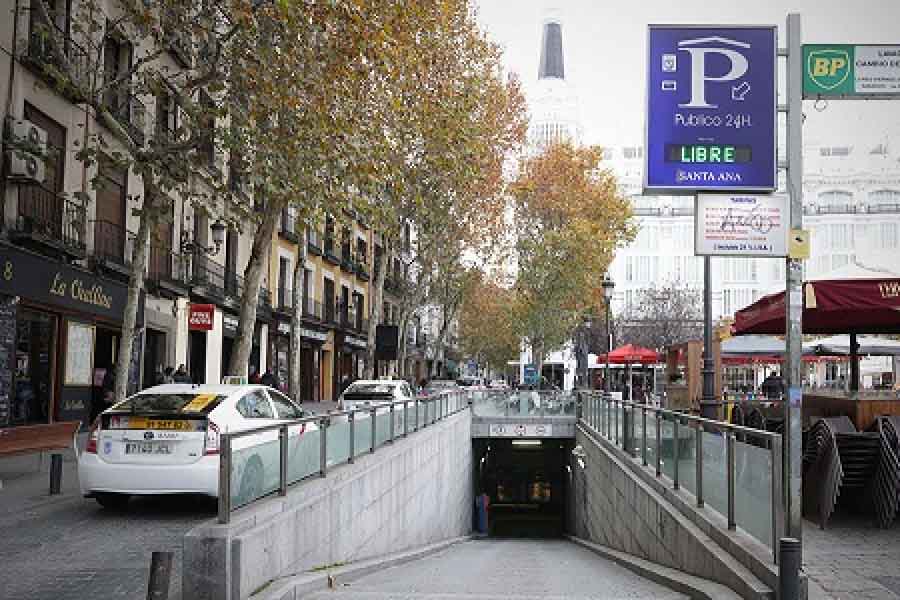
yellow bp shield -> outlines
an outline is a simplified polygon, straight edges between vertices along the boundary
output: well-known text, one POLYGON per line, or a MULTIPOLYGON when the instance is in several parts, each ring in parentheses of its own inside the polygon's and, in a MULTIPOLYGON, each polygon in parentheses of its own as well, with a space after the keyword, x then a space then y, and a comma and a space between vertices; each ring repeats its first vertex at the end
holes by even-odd
POLYGON ((829 93, 853 93, 851 78, 852 68, 852 60, 851 51, 846 48, 824 48, 810 51, 807 55, 806 74, 808 83, 819 91, 829 93))

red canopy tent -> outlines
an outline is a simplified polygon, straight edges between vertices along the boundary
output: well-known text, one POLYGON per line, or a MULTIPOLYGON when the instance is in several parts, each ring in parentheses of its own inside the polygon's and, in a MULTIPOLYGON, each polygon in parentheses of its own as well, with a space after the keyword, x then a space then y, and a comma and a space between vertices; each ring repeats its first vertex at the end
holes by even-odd
MULTIPOLYGON (((608 362, 612 364, 633 364, 637 363, 644 364, 654 364, 660 362, 660 358, 657 352, 646 348, 627 344, 616 349, 609 353, 608 358, 608 362)), ((607 363, 607 354, 602 354, 597 356, 597 364, 607 363)))
MULTIPOLYGON (((900 334, 900 275, 893 273, 853 264, 818 279, 805 282, 803 286, 803 332, 811 334, 862 333, 885 333, 900 334)), ((734 335, 753 334, 783 334, 785 330, 785 291, 761 297, 758 301, 736 313, 733 328, 734 335)))

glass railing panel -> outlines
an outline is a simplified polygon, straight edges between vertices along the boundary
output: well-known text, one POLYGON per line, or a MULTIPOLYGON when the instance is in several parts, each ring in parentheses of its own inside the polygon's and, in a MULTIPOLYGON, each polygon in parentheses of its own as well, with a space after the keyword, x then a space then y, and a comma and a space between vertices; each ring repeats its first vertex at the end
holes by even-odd
POLYGON ((659 425, 659 421, 653 413, 648 411, 647 418, 646 452, 647 454, 647 463, 655 469, 656 459, 656 430, 659 425))
MULTIPOLYGON (((307 423, 302 425, 289 427, 288 464, 288 485, 302 479, 319 473, 321 464, 320 423, 307 423)), ((326 433, 326 442, 332 433, 330 429, 326 433)))
POLYGON ((273 430, 232 439, 231 482, 231 504, 234 508, 248 504, 278 489, 280 472, 280 449, 278 432, 273 430))
POLYGON ((673 421, 661 418, 661 470, 670 480, 674 479, 674 426, 673 421))
POLYGON ((354 419, 354 457, 370 452, 372 448, 371 442, 372 422, 370 414, 366 412, 356 412, 354 419))
POLYGON ((735 501, 736 525, 771 549, 772 542, 772 456, 769 450, 736 440, 735 445, 735 501))
POLYGON ((326 443, 327 447, 326 451, 327 467, 329 468, 348 461, 350 452, 350 428, 348 418, 343 415, 332 418, 326 434, 326 443))
POLYGON ((379 408, 377 412, 375 420, 376 426, 376 447, 384 445, 387 441, 391 439, 391 435, 390 431, 392 418, 389 408, 379 408))
POLYGON ((679 426, 679 481, 680 485, 691 493, 695 495, 697 490, 696 481, 696 429, 689 426, 684 420, 679 426))
POLYGON ((723 432, 705 432, 702 434, 703 442, 703 496, 705 504, 727 518, 727 460, 726 437, 723 432))

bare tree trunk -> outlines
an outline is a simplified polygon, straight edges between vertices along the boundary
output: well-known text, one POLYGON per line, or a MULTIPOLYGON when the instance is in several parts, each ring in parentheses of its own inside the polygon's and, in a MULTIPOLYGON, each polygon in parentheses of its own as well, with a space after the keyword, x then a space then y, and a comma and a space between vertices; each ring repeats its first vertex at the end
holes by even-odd
POLYGON ((249 261, 244 273, 244 286, 241 304, 238 332, 228 368, 228 375, 247 377, 259 299, 259 293, 264 267, 268 266, 273 233, 280 212, 266 206, 263 219, 257 228, 254 237, 249 261))
POLYGON ((374 275, 375 279, 375 296, 370 315, 366 359, 366 366, 365 375, 367 379, 374 379, 378 376, 375 370, 375 344, 376 328, 383 310, 384 292, 384 286, 389 260, 388 244, 385 244, 382 257, 380 268, 374 275))
POLYGON ((148 248, 150 233, 155 221, 152 215, 156 200, 155 193, 145 185, 145 192, 143 202, 144 209, 140 218, 138 230, 132 251, 131 269, 128 287, 126 303, 123 314, 123 322, 115 370, 115 378, 114 403, 120 402, 126 398, 128 392, 129 374, 135 336, 140 295, 143 288, 149 255, 148 248))
POLYGON ((292 281, 291 299, 293 308, 292 312, 290 342, 290 377, 289 388, 291 397, 296 401, 301 401, 300 395, 301 383, 300 369, 301 361, 301 318, 306 306, 303 306, 303 296, 301 288, 303 281, 307 256, 307 243, 305 229, 300 235, 300 249, 294 269, 292 281))

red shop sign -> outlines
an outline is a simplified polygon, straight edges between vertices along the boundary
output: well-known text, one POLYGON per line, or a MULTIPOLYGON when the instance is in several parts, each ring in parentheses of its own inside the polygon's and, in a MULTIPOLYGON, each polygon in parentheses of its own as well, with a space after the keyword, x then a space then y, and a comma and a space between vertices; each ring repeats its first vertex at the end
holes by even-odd
POLYGON ((213 328, 215 307, 211 304, 190 304, 189 309, 188 322, 189 330, 200 331, 211 331, 213 328))

